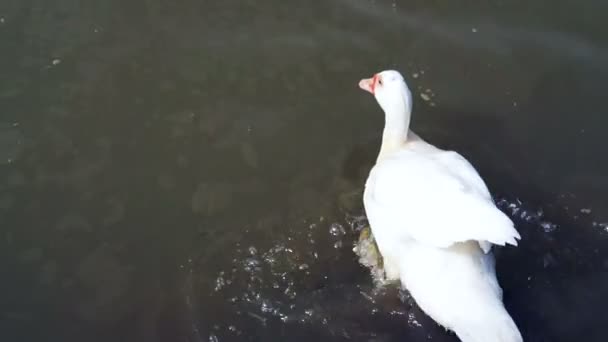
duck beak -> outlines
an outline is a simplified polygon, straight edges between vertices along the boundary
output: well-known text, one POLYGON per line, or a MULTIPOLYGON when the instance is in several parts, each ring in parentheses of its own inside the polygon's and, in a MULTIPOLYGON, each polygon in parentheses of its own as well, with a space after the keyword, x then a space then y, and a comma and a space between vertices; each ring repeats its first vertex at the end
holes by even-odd
POLYGON ((362 79, 359 83, 359 87, 364 90, 374 95, 375 93, 375 88, 378 77, 377 73, 376 75, 375 75, 371 78, 366 79, 362 79))

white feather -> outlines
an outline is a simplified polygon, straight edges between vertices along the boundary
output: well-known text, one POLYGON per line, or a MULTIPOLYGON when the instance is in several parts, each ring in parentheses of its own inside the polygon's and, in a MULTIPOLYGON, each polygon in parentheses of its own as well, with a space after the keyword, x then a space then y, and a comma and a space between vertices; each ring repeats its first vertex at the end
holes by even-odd
POLYGON ((425 143, 418 142, 391 155, 374 166, 366 183, 364 202, 370 221, 382 226, 384 230, 392 230, 394 239, 411 238, 422 243, 444 248, 456 243, 470 240, 490 242, 499 245, 517 245, 517 241, 520 237, 511 220, 494 205, 486 186, 477 173, 464 158, 455 152, 448 152, 437 149, 433 152, 417 150, 416 145, 425 143))

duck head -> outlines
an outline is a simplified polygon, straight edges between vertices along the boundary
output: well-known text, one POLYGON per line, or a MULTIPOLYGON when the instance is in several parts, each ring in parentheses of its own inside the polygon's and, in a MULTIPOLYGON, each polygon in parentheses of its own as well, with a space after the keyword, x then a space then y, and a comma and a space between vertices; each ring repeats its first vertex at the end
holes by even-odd
POLYGON ((360 88, 374 95, 379 105, 387 115, 394 114, 409 115, 411 111, 412 103, 411 93, 403 77, 398 71, 392 70, 386 70, 375 74, 372 78, 362 79, 359 83, 360 88))

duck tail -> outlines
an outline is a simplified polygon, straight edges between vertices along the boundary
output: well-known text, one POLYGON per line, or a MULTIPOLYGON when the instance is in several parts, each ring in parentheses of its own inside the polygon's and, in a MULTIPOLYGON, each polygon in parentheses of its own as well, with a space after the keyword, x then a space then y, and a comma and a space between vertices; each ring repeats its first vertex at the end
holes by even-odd
POLYGON ((472 315, 462 318, 463 320, 454 325, 453 329, 457 336, 464 342, 523 342, 522 336, 517 326, 500 301, 497 300, 491 307, 486 307, 483 311, 479 310, 479 315, 472 315))

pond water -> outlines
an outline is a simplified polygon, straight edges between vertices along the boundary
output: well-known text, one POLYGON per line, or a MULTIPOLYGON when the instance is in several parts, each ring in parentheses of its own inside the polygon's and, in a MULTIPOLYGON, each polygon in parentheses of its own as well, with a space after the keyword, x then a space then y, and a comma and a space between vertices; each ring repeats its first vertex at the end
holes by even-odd
POLYGON ((330 0, 321 2, 224 0, 144 1, 4 0, 0 4, 0 337, 4 341, 404 341, 458 341, 419 310, 408 295, 393 287, 375 288, 369 269, 362 266, 352 248, 365 221, 361 200, 362 187, 379 148, 383 117, 373 98, 356 88, 359 80, 387 67, 401 70, 415 94, 413 129, 428 141, 463 153, 486 179, 500 207, 514 219, 523 238, 520 247, 497 249, 497 267, 507 306, 527 341, 605 341, 608 331, 605 305, 608 301, 608 165, 606 138, 605 82, 608 78, 608 4, 604 1, 440 1, 330 0))

